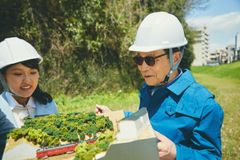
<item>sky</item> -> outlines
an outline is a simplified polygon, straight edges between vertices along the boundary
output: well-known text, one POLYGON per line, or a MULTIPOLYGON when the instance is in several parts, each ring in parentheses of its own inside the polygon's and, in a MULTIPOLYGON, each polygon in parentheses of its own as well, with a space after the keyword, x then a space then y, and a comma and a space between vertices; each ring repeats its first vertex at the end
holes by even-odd
POLYGON ((222 49, 226 47, 227 45, 231 45, 235 44, 235 37, 236 33, 240 33, 240 0, 210 0, 207 4, 205 9, 195 9, 190 12, 185 18, 188 24, 193 27, 199 27, 206 26, 209 34, 209 48, 210 46, 209 52, 213 52, 217 49, 222 49))

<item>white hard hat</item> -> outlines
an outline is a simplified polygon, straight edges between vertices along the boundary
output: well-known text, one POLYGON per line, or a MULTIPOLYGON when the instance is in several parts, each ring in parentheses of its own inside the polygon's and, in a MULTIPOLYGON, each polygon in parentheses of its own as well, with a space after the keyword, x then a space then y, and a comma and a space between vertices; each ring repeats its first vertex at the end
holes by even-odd
POLYGON ((24 40, 16 37, 10 37, 12 38, 7 38, 3 41, 0 44, 0 69, 1 69, 6 66, 20 62, 32 59, 39 59, 39 64, 42 60, 42 58, 37 52, 33 46, 24 40))
POLYGON ((149 52, 157 50, 164 49, 179 47, 183 46, 187 44, 187 41, 184 34, 183 28, 181 24, 177 18, 173 15, 166 12, 156 12, 150 14, 144 18, 144 19, 140 25, 137 32, 134 44, 129 48, 130 51, 145 52, 149 52))

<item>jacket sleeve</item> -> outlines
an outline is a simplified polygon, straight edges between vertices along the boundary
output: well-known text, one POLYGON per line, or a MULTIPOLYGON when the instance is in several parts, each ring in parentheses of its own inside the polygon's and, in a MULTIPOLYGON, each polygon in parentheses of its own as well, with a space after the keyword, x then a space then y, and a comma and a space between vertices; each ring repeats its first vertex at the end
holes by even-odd
POLYGON ((1 110, 0 108, 0 135, 6 134, 7 133, 11 131, 14 127, 14 125, 8 120, 6 116, 1 110))
POLYGON ((194 129, 189 144, 176 144, 177 153, 176 160, 183 160, 188 159, 199 160, 197 159, 206 160, 204 159, 211 160, 220 160, 222 156, 221 149, 221 129, 223 121, 223 111, 219 105, 213 100, 215 99, 210 98, 206 103, 206 105, 202 111, 202 115, 197 125, 194 129))
POLYGON ((0 159, 2 159, 2 157, 5 147, 7 139, 7 135, 14 127, 14 125, 7 119, 5 114, 1 111, 1 108, 0 111, 0 159))

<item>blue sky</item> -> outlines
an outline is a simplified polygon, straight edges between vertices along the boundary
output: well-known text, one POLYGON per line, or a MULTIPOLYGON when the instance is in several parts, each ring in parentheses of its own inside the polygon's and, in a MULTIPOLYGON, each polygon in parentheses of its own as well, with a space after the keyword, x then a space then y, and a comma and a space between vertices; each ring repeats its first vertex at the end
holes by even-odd
POLYGON ((228 45, 234 44, 235 42, 235 36, 238 31, 240 34, 240 0, 209 0, 205 9, 195 9, 190 12, 186 17, 186 20, 189 25, 193 27, 198 27, 207 26, 209 35, 209 42, 210 52, 214 52, 216 49, 220 49, 224 48, 228 45))

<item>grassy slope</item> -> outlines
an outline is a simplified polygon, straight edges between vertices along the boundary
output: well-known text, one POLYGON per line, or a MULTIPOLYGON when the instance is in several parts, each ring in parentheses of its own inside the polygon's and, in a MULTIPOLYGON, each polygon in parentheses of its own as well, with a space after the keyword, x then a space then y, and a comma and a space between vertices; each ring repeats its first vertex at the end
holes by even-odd
POLYGON ((193 67, 190 69, 194 72, 193 73, 207 74, 210 75, 214 77, 221 78, 225 78, 233 80, 233 79, 238 80, 240 80, 240 61, 229 64, 226 64, 218 66, 209 66, 197 67, 193 67))
MULTIPOLYGON (((222 135, 223 159, 226 160, 240 160, 240 149, 239 145, 240 139, 240 81, 240 62, 235 62, 235 63, 213 67, 192 67, 193 74, 196 78, 196 80, 208 88, 216 97, 217 102, 221 105, 224 110, 225 114, 224 122, 222 131, 222 135)), ((136 110, 139 102, 138 97, 138 92, 124 93, 120 91, 117 93, 100 93, 96 95, 91 95, 87 97, 78 96, 76 97, 67 97, 63 95, 56 98, 56 99, 60 112, 94 111, 95 107, 95 104, 104 104, 111 107, 113 109, 122 109, 134 111, 136 110)))
POLYGON ((139 101, 138 96, 138 92, 124 93, 120 91, 116 93, 105 93, 93 94, 86 97, 82 97, 81 95, 74 97, 67 97, 64 95, 59 96, 55 99, 57 103, 60 112, 80 112, 84 111, 87 112, 94 111, 95 113, 95 108, 96 104, 99 104, 108 106, 112 109, 114 110, 121 109, 125 109, 131 111, 136 111, 138 107, 139 101))

